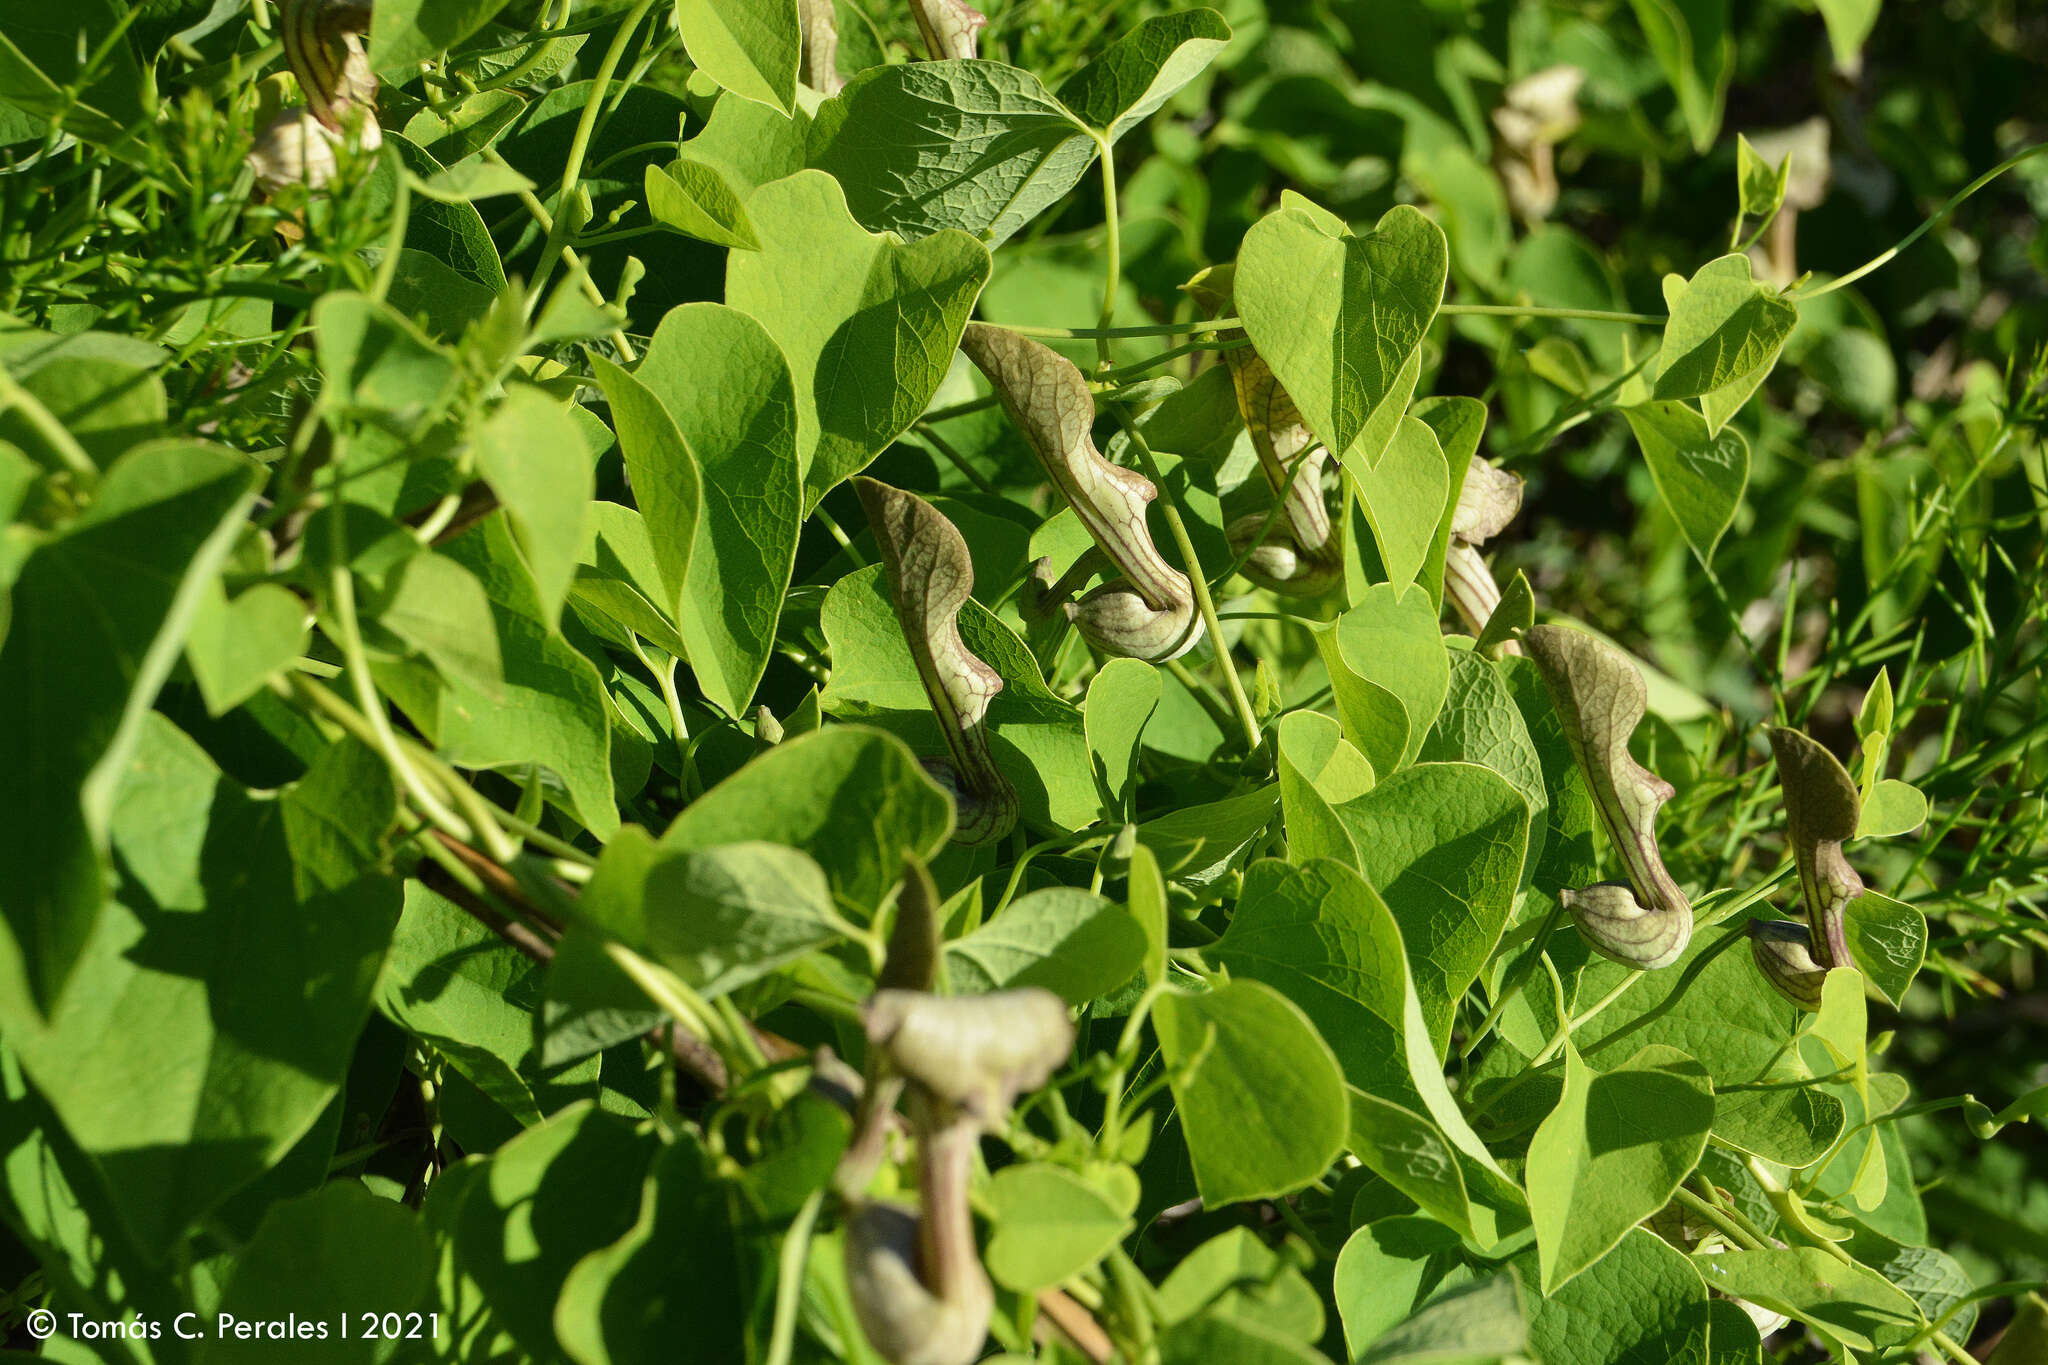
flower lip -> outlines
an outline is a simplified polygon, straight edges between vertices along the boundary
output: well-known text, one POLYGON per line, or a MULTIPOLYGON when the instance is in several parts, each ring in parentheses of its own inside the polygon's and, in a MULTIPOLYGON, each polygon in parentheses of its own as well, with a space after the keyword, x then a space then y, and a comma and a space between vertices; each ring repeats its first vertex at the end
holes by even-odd
POLYGON ((1076 1033, 1064 1002, 1052 992, 1033 987, 975 996, 945 997, 904 990, 880 990, 864 1006, 867 1037, 897 1072, 941 1101, 966 1111, 985 1125, 995 1122, 1021 1091, 1042 1085, 1071 1052, 1076 1033))

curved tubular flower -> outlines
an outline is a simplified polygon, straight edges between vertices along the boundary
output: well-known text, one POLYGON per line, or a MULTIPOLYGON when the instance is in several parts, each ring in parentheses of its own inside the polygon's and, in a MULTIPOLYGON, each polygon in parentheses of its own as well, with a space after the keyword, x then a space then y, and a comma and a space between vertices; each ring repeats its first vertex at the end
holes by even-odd
POLYGON ((1778 764, 1787 817, 1788 839, 1799 879, 1807 922, 1773 921, 1751 924, 1752 956, 1770 984, 1802 1009, 1818 1010, 1825 976, 1829 968, 1857 966, 1846 939, 1846 910, 1865 888, 1841 849, 1844 841, 1854 836, 1860 821, 1861 794, 1854 780, 1829 751, 1802 732, 1775 726, 1769 736, 1778 764))
POLYGON ((1846 940, 1845 917, 1848 905, 1863 894, 1864 885, 1842 852, 1843 841, 1854 837, 1860 821, 1861 794, 1855 782, 1832 753, 1801 732, 1777 726, 1768 735, 1777 759, 1787 818, 1788 834, 1810 927, 1813 958, 1823 969, 1856 965, 1846 940))
POLYGON ((988 23, 987 17, 960 0, 911 0, 911 9, 932 60, 973 59, 978 56, 978 34, 988 23))
POLYGON ((864 1007, 865 1029, 871 1046, 880 1050, 892 1069, 925 1094, 987 1126, 996 1123, 1021 1091, 1041 1086, 1070 1052, 1076 1035, 1063 1001, 1051 992, 1035 987, 974 996, 944 997, 902 990, 879 990, 864 1007))
MULTIPOLYGON (((951 1228, 956 1221, 950 1211, 942 1221, 928 1203, 924 1216, 894 1201, 874 1200, 856 1204, 847 1221, 844 1248, 847 1285, 854 1312, 868 1341, 889 1365, 965 1365, 980 1356, 993 1306, 993 1288, 973 1251, 971 1220, 967 1223, 966 1256, 933 1256, 926 1247, 926 1230, 943 1222, 951 1228)), ((970 1129, 947 1144, 946 1176, 929 1182, 941 1190, 959 1189, 965 1216, 966 1176, 971 1169, 974 1136, 970 1129), (967 1166, 956 1180, 951 1170, 964 1161, 967 1166)))
POLYGON ((899 1204, 855 1198, 847 1229, 846 1264, 850 1297, 867 1338, 891 1365, 965 1365, 980 1355, 994 1296, 974 1243, 969 1190, 979 1136, 997 1124, 1020 1091, 1042 1085, 1071 1051, 1076 1033, 1061 999, 1046 990, 1029 988, 973 997, 941 997, 913 990, 879 989, 864 1009, 871 1087, 892 1081, 907 1085, 909 1122, 917 1142, 920 1209, 915 1213, 899 1204))
POLYGON ((1690 914, 1682 917, 1643 907, 1631 886, 1614 883, 1599 883, 1581 889, 1560 891, 1560 898, 1592 945, 1606 956, 1629 965, 1648 968, 1668 965, 1683 952, 1690 934, 1690 914))
POLYGON ((942 899, 924 862, 906 850, 903 855, 904 877, 896 899, 895 912, 882 969, 877 978, 877 990, 930 991, 935 985, 942 949, 942 899))
POLYGON ((1806 1011, 1818 1011, 1828 967, 1817 962, 1811 950, 1813 939, 1807 925, 1788 920, 1751 921, 1748 927, 1753 959, 1766 980, 1783 996, 1806 1011))
POLYGON ((966 647, 958 633, 957 613, 973 592, 973 567, 965 542, 951 521, 920 497, 863 476, 853 482, 882 551, 896 613, 949 752, 951 761, 927 760, 925 766, 953 795, 958 813, 955 841, 971 846, 993 842, 1015 828, 1019 803, 1014 788, 996 767, 988 743, 986 719, 989 702, 1005 686, 998 673, 966 647))
POLYGON ((370 27, 371 7, 367 0, 284 0, 280 10, 281 37, 286 59, 307 100, 308 109, 332 132, 343 134, 355 118, 372 113, 378 90, 377 78, 369 66, 364 41, 370 27))
MULTIPOLYGON (((1239 572, 1258 585, 1285 596, 1314 597, 1327 592, 1343 580, 1342 529, 1331 520, 1321 485, 1327 453, 1263 358, 1247 344, 1222 352, 1258 462, 1282 508, 1278 519, 1260 544, 1250 544, 1268 524, 1268 516, 1256 512, 1236 519, 1225 529, 1232 551, 1243 559, 1239 572)), ((1185 288, 1213 316, 1228 315, 1233 305, 1234 266, 1218 266, 1204 271, 1185 288)), ((1218 341, 1246 341, 1247 333, 1239 327, 1217 333, 1218 341)))
POLYGON ((839 37, 835 10, 831 0, 799 0, 799 24, 802 35, 803 77, 806 84, 825 95, 836 95, 846 84, 837 67, 839 37))
POLYGON ((278 17, 285 59, 308 103, 280 111, 259 130, 248 159, 264 189, 274 192, 294 183, 319 188, 331 180, 338 166, 337 149, 344 138, 353 136, 362 149, 376 149, 382 142, 374 107, 379 83, 368 63, 364 40, 369 28, 371 7, 367 0, 284 0, 278 17))
POLYGON ((1585 71, 1569 65, 1557 65, 1532 73, 1503 91, 1503 104, 1491 115, 1501 141, 1496 164, 1509 201, 1517 213, 1532 225, 1542 222, 1555 207, 1560 189, 1555 172, 1553 147, 1580 126, 1577 94, 1585 79, 1585 71))
POLYGON ((1188 578, 1161 559, 1146 525, 1146 507, 1157 495, 1157 488, 1143 475, 1105 461, 1092 440, 1095 405, 1081 371, 1051 348, 992 325, 969 323, 960 347, 988 377, 1007 411, 1044 465, 1050 478, 1094 540, 1101 556, 1122 573, 1122 581, 1104 584, 1062 608, 1088 642, 1107 653, 1157 662, 1177 658, 1192 648, 1203 632, 1188 578))
MULTIPOLYGON (((1524 484, 1520 476, 1501 471, 1476 453, 1471 459, 1453 517, 1445 564, 1445 593, 1472 635, 1479 636, 1501 603, 1501 591, 1478 548, 1497 536, 1520 511, 1524 484)), ((1501 646, 1504 653, 1522 652, 1512 639, 1501 646)))
POLYGON ((1558 711, 1568 743, 1586 777, 1598 814, 1624 864, 1630 889, 1636 903, 1636 915, 1621 915, 1611 892, 1592 888, 1575 893, 1567 903, 1590 945, 1612 959, 1647 971, 1676 962, 1690 940, 1694 920, 1689 902, 1662 863, 1653 825, 1658 808, 1674 794, 1670 785, 1635 762, 1628 750, 1629 739, 1646 710, 1646 691, 1640 674, 1622 651, 1581 630, 1546 624, 1529 629, 1524 639, 1558 711))

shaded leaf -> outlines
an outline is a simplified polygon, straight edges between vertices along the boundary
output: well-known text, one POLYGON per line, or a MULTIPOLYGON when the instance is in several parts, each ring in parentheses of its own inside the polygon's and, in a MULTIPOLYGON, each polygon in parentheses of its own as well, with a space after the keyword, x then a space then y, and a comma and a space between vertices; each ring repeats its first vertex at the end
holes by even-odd
POLYGON ((157 693, 175 664, 194 614, 226 557, 255 493, 256 470, 246 458, 193 441, 137 447, 105 473, 92 505, 62 533, 33 548, 13 575, 11 617, 0 653, 0 694, 10 699, 10 720, 0 727, 0 766, 34 795, 16 803, 0 828, 0 908, 8 931, 0 947, 0 991, 49 1012, 91 935, 105 887, 104 861, 115 793, 157 693))
MULTIPOLYGON (((860 73, 819 113, 812 132, 809 161, 846 186, 852 215, 872 231, 893 231, 910 242, 946 229, 960 229, 995 247, 1064 196, 1090 168, 1098 148, 1092 133, 1031 73, 992 61, 945 60, 884 66, 860 73)), ((758 220, 770 215, 754 208, 758 220)))
POLYGON ((1734 42, 1729 30, 1729 0, 1632 0, 1633 7, 1658 66, 1676 95, 1679 108, 1695 151, 1703 152, 1713 145, 1721 124, 1734 56, 1734 42))
POLYGON ((1182 1257, 1158 1287, 1158 1302, 1162 1317, 1169 1325, 1208 1310, 1257 1325, 1300 1341, 1314 1342, 1324 1334, 1323 1303, 1305 1276, 1247 1227, 1231 1227, 1204 1242, 1182 1257))
POLYGON ((1110 812, 1126 811, 1137 780, 1137 761, 1144 728, 1156 710, 1163 690, 1158 671, 1148 664, 1134 659, 1113 659, 1106 662, 1090 684, 1084 711, 1084 727, 1091 755, 1104 782, 1110 812))
MULTIPOLYGON (((370 1362, 380 1358, 384 1344, 359 1332, 343 1337, 337 1321, 347 1315, 358 1330, 364 1304, 383 1305, 376 1312, 402 1314, 420 1304, 429 1284, 429 1246, 418 1216, 403 1204, 376 1196, 357 1182, 337 1181, 309 1194, 273 1207, 227 1277, 218 1305, 219 1317, 259 1324, 296 1319, 311 1324, 338 1324, 318 1338, 294 1340, 291 1354, 320 1363, 370 1362)), ((220 1331, 204 1334, 193 1358, 204 1365, 274 1360, 279 1352, 277 1340, 220 1331)))
POLYGON ((1520 1355, 1529 1335, 1513 1276, 1502 1272, 1445 1291, 1405 1321, 1374 1340, 1359 1358, 1361 1365, 1378 1365, 1382 1362, 1464 1361, 1520 1355))
POLYGON ((1528 808, 1507 781, 1492 770, 1468 763, 1427 763, 1387 777, 1367 793, 1336 808, 1358 851, 1361 871, 1394 911, 1436 1055, 1444 1055, 1456 1006, 1499 941, 1513 903, 1527 839, 1528 808))
POLYGON ((667 619, 680 621, 687 592, 690 563, 696 544, 703 499, 702 472, 675 419, 657 395, 642 380, 600 356, 592 356, 593 369, 609 403, 614 428, 659 574, 663 596, 656 604, 667 619))
POLYGON ((1503 777, 1522 799, 1530 813, 1529 835, 1519 880, 1525 886, 1533 878, 1544 848, 1550 819, 1549 802, 1542 764, 1526 725, 1496 666, 1476 651, 1449 651, 1450 679, 1445 702, 1417 757, 1424 762, 1464 761, 1486 767, 1503 777))
POLYGON ((1644 1229, 1628 1231, 1616 1248, 1552 1295, 1541 1295, 1537 1282, 1537 1253, 1532 1249, 1516 1259, 1514 1267, 1530 1306, 1530 1354, 1550 1365, 1707 1365, 1709 1316, 1705 1287, 1686 1256, 1644 1229))
MULTIPOLYGON (((1449 1094, 1405 958, 1402 933, 1384 901, 1353 869, 1322 860, 1298 868, 1267 859, 1251 866, 1231 928, 1209 951, 1237 977, 1266 982, 1300 1007, 1326 1041, 1352 1087, 1404 1109, 1435 1130, 1429 1141, 1455 1163, 1474 1167, 1476 1181, 1505 1179, 1449 1094)), ((1377 1143, 1359 1154, 1378 1170, 1386 1166, 1377 1143)), ((1404 1170, 1395 1169, 1386 1177, 1407 1189, 1404 1170)))
MULTIPOLYGON (((921 414, 941 382, 990 267, 986 249, 962 233, 929 229, 907 245, 864 231, 849 213, 841 184, 822 174, 805 172, 756 189, 745 204, 761 242, 759 251, 732 253, 727 266, 726 303, 756 318, 781 348, 796 383, 798 458, 805 477, 806 511, 840 481, 863 468, 921 414)), ((941 64, 921 63, 882 72, 924 71, 941 64)))
POLYGON ((745 1301, 731 1201, 699 1139, 686 1128, 657 1159, 644 1186, 638 1219, 623 1237, 577 1262, 563 1283, 554 1310, 554 1326, 560 1346, 577 1365, 624 1365, 667 1357, 681 1340, 710 1359, 744 1359, 740 1316, 731 1310, 745 1301))
POLYGON ((1431 427, 1416 418, 1403 416, 1376 464, 1366 461, 1356 447, 1346 458, 1345 467, 1354 482, 1361 505, 1376 542, 1388 581, 1397 587, 1424 580, 1424 572, 1450 500, 1450 470, 1431 427))
POLYGON ((668 854, 638 829, 623 830, 610 843, 578 905, 591 922, 668 969, 706 998, 720 996, 838 939, 830 890, 820 867, 802 852, 768 843, 746 842, 668 854))
POLYGON ((490 21, 503 6, 506 0, 384 0, 371 11, 368 57, 373 70, 396 74, 449 50, 490 21))
POLYGON ((529 387, 511 387, 504 400, 475 431, 472 439, 478 468, 511 517, 514 537, 532 576, 542 619, 552 626, 558 623, 561 607, 575 575, 577 557, 585 538, 586 510, 593 497, 594 478, 575 425, 564 406, 529 387))
POLYGON ((1688 1056, 1661 1045, 1644 1049, 1609 1072, 1594 1072, 1567 1043, 1563 1094, 1530 1143, 1525 1179, 1537 1241, 1543 1291, 1547 1297, 1610 1251, 1635 1225, 1661 1209, 1699 1160, 1715 1118, 1715 1094, 1703 1068, 1688 1056))
POLYGON ((1911 833, 1924 825, 1929 813, 1929 805, 1926 797, 1918 788, 1904 781, 1886 778, 1878 780, 1864 798, 1861 815, 1855 834, 1856 838, 1887 838, 1911 833))
POLYGON ((462 767, 527 769, 536 762, 560 778, 556 792, 565 808, 589 830, 604 837, 618 827, 611 768, 612 738, 606 693, 594 666, 557 631, 549 629, 504 519, 494 517, 450 543, 444 551, 484 583, 504 667, 504 683, 497 693, 488 693, 456 677, 378 671, 378 682, 437 743, 443 758, 462 767))
POLYGON ((1463 1267, 1458 1231, 1424 1215, 1387 1217, 1359 1227, 1344 1244, 1333 1271, 1332 1292, 1343 1323, 1346 1344, 1353 1356, 1408 1317, 1421 1298, 1463 1267))
POLYGON ((796 401, 790 373, 776 344, 753 318, 718 304, 689 304, 670 311, 656 330, 636 377, 671 415, 699 476, 694 539, 686 563, 677 622, 694 673, 708 700, 732 717, 746 712, 772 650, 794 559, 803 510, 796 401))
POLYGON ((1317 642, 1328 670, 1345 734, 1383 778, 1413 761, 1421 750, 1449 687, 1449 665, 1434 606, 1421 588, 1376 584, 1333 626, 1318 630, 1317 642))
POLYGON ((289 590, 275 583, 258 583, 229 601, 219 585, 206 587, 194 609, 184 653, 210 714, 218 716, 232 710, 253 695, 270 677, 291 665, 305 649, 309 630, 305 605, 289 590))
POLYGON ((556 1349, 551 1312, 564 1278, 580 1258, 616 1241, 632 1227, 637 1193, 658 1145, 626 1119, 581 1102, 511 1139, 488 1157, 471 1162, 474 1178, 436 1181, 425 1212, 437 1232, 443 1277, 455 1280, 454 1304, 465 1307, 463 1332, 481 1334, 500 1349, 547 1355, 556 1349))
POLYGON ((1868 889, 1848 905, 1844 936, 1852 958, 1873 987, 1895 1008, 1903 1003, 1906 991, 1925 959, 1928 932, 1926 919, 1919 910, 1868 889))
POLYGON ((1660 493, 1686 540, 1703 561, 1710 561, 1715 549, 1734 518, 1748 480, 1750 458, 1747 440, 1731 427, 1714 434, 1696 411, 1680 402, 1657 402, 1622 409, 1660 493))
POLYGON ((658 841, 667 853, 756 840, 789 845, 810 854, 826 873, 836 901, 870 913, 899 878, 906 850, 927 861, 938 853, 951 830, 951 804, 901 741, 878 731, 857 726, 836 726, 786 741, 765 752, 685 808, 658 841))
POLYGON ((1720 1252, 1694 1260, 1709 1285, 1721 1293, 1748 1300, 1813 1325, 1856 1351, 1876 1351, 1908 1341, 1918 1332, 1922 1321, 1915 1302, 1877 1273, 1859 1264, 1844 1264, 1813 1246, 1720 1252))
POLYGON ((93 1157, 124 1220, 143 1250, 160 1255, 199 1217, 285 1156, 332 1100, 349 1064, 398 910, 398 883, 366 868, 351 845, 324 836, 337 820, 361 828, 372 843, 393 817, 395 798, 383 767, 358 746, 334 746, 304 782, 280 796, 255 796, 223 776, 200 747, 161 716, 146 712, 117 778, 108 827, 123 873, 117 893, 104 905, 78 964, 78 982, 44 1024, 32 1015, 26 994, 0 993, 7 1039, 77 1144, 93 1157), (337 791, 362 804, 335 806, 337 791))

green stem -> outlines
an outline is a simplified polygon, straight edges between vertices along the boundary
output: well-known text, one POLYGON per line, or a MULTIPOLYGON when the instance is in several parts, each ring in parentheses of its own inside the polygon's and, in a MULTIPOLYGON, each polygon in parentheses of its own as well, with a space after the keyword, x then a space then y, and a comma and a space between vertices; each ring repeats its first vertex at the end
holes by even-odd
POLYGON ((1986 185, 2027 160, 2048 150, 2048 143, 2038 143, 2023 150, 1982 174, 1953 196, 1939 209, 1895 245, 1862 266, 1819 287, 1790 294, 1788 298, 1797 303, 1820 297, 1846 286, 1884 266, 1945 219, 1965 201, 1986 185))
POLYGON ((537 304, 568 236, 570 198, 577 192, 583 165, 608 86, 642 18, 652 9, 653 0, 637 0, 622 21, 595 74, 568 153, 553 216, 528 295, 528 308, 537 304))
POLYGON ((1742 1230, 1728 1214, 1681 1185, 1674 1193, 1674 1199, 1696 1216, 1711 1224, 1737 1246, 1747 1250, 1759 1250, 1768 1248, 1768 1243, 1757 1238, 1742 1230))
POLYGON ((1159 367, 1187 355, 1206 351, 1218 353, 1247 348, 1252 344, 1245 338, 1226 340, 1209 338, 1191 341, 1129 364, 1104 370, 1101 377, 1106 380, 1123 380, 1159 367))
MULTIPOLYGON (((497 75, 477 84, 473 90, 437 102, 431 106, 436 112, 442 112, 474 94, 492 91, 515 85, 526 78, 549 57, 554 40, 563 36, 563 23, 550 23, 552 6, 551 0, 538 17, 540 22, 530 41, 523 44, 509 44, 488 50, 491 54, 513 50, 522 45, 528 49, 516 64, 497 75)), ((565 4, 562 9, 564 22, 570 11, 570 6, 565 4)))
POLYGON ((1164 977, 1146 988, 1126 1021, 1113 1057, 1114 1066, 1100 1087, 1105 1100, 1105 1116, 1097 1141, 1098 1149, 1114 1157, 1121 1147, 1128 1115, 1119 1100, 1125 1087, 1130 1066, 1136 1057, 1143 1027, 1155 1002, 1166 989, 1164 977))
POLYGON ((385 151, 396 170, 391 225, 383 255, 378 264, 369 296, 380 303, 386 299, 397 272, 409 223, 411 191, 408 178, 394 151, 385 151))
POLYGON ((1293 613, 1249 610, 1235 610, 1219 613, 1218 620, 1268 620, 1293 623, 1311 630, 1323 629, 1331 623, 1293 613))
POLYGON ((719 1038, 724 1031, 723 1022, 709 1004, 669 972, 661 969, 622 944, 609 941, 605 946, 607 954, 648 997, 667 1012, 679 1027, 685 1028, 706 1043, 719 1038))
POLYGON ((1934 1344, 1948 1356, 1955 1365, 1980 1365, 1977 1359, 1963 1346, 1955 1341, 1944 1332, 1936 1331, 1931 1338, 1934 1344))
POLYGON ((1502 305, 1444 304, 1437 311, 1444 316, 1493 316, 1546 319, 1595 321, 1639 325, 1663 325, 1668 319, 1664 316, 1604 310, 1502 305))
MULTIPOLYGON (((1605 996, 1584 1011, 1570 1017, 1529 1065, 1473 1111, 1471 1117, 1476 1119, 1491 1112, 1529 1081, 1548 1070, 1573 1034, 1618 1000, 1647 974, 1643 971, 1633 970, 1605 996)), ((1611 1041, 1617 1034, 1601 1041, 1601 1045, 1611 1041)), ((1560 988, 1559 999, 1562 1006, 1562 992, 1560 988)))
MULTIPOLYGON (((581 292, 602 310, 611 305, 583 267, 580 257, 573 247, 565 244, 560 248, 560 256, 578 275, 581 292)), ((544 232, 552 234, 555 220, 541 201, 530 189, 519 189, 515 195, 544 232)), ((612 330, 611 338, 622 359, 630 365, 636 359, 636 352, 622 328, 612 330)), ((488 148, 482 153, 487 162, 511 170, 495 148, 488 148)))
POLYGON ((1179 659, 1165 661, 1164 667, 1187 691, 1221 732, 1227 732, 1234 721, 1229 706, 1213 684, 1195 674, 1179 659))
POLYGON ((970 463, 958 450, 937 433, 928 419, 917 422, 915 429, 916 436, 953 464, 980 492, 992 497, 1000 497, 999 492, 993 483, 970 463))
POLYGON ((1120 284, 1121 258, 1119 197, 1112 143, 1106 136, 1098 139, 1105 218, 1105 286, 1100 322, 1096 337, 1099 366, 1105 373, 1111 369, 1111 332, 1120 284))
POLYGON ((1131 1259, 1121 1245, 1113 1246, 1106 1263, 1120 1302, 1120 1316, 1128 1329, 1135 1347, 1134 1359, 1147 1359, 1154 1342, 1154 1318, 1161 1315, 1156 1293, 1149 1280, 1131 1259))
MULTIPOLYGON (((919 421, 923 425, 948 421, 992 408, 1000 403, 1000 397, 993 393, 982 397, 927 411, 919 421)), ((1023 333, 1025 329, 1011 327, 1007 330, 1023 333)))
POLYGON ((794 1339, 802 1297, 805 1269, 812 1235, 823 1201, 824 1191, 821 1187, 811 1193, 800 1208, 785 1235, 779 1257, 776 1299, 770 1339, 765 1360, 767 1365, 788 1365, 794 1348, 794 1339))
POLYGON ((1338 1257, 1338 1251, 1327 1246, 1314 1232, 1288 1197, 1284 1196, 1271 1202, 1290 1229, 1304 1241, 1319 1260, 1333 1263, 1338 1257))
POLYGON ((1242 321, 1234 316, 1188 322, 1115 327, 1079 328, 1066 328, 1005 323, 1005 329, 1020 335, 1043 339, 1137 338, 1214 333, 1241 327, 1242 321))
POLYGON ((1505 1009, 1521 995, 1547 948, 1547 944, 1564 913, 1564 908, 1561 904, 1554 907, 1546 916, 1537 933, 1530 953, 1513 981, 1505 983, 1501 992, 1460 1051, 1460 1061, 1468 1058, 1492 1031, 1505 1009))
POLYGON ((1162 493, 1157 503, 1180 555, 1199 614, 1204 623, 1215 652, 1234 711, 1244 731, 1248 750, 1257 750, 1261 736, 1257 716, 1237 674, 1226 643, 1202 566, 1179 510, 1175 496, 1161 475, 1151 450, 1141 431, 1123 408, 1116 407, 1116 415, 1146 475, 1162 493))
MULTIPOLYGON (((376 748, 422 814, 446 833, 470 843, 476 836, 427 786, 402 751, 375 686, 360 631, 342 516, 328 517, 335 566, 330 575, 330 589, 336 621, 336 633, 358 709, 370 727, 376 748)), ((293 682, 306 690, 325 692, 310 681, 294 677, 293 682)))

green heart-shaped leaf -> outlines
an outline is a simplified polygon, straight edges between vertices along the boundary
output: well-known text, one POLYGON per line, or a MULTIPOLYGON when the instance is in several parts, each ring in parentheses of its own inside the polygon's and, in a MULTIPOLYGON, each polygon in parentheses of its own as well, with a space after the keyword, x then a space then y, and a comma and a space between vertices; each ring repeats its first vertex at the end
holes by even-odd
POLYGON ((1699 413, 1676 401, 1650 403, 1623 409, 1661 495, 1690 547, 1704 560, 1709 558, 1731 523, 1747 483, 1750 461, 1748 443, 1739 431, 1725 428, 1714 434, 1699 413))
MULTIPOLYGON (((949 228, 969 232, 992 246, 1001 243, 1072 190, 1095 160, 1096 137, 1033 74, 995 61, 946 60, 881 66, 862 73, 820 111, 812 129, 810 162, 845 185, 852 214, 871 230, 895 232, 912 241, 949 228)), ((808 243, 805 269, 829 258, 817 243, 808 243)))
POLYGON ((703 74, 737 96, 788 113, 792 112, 803 43, 796 0, 676 0, 675 18, 690 59, 703 74))
POLYGON ((991 268, 986 249, 960 232, 941 232, 907 245, 865 231, 850 215, 838 182, 809 170, 757 189, 745 206, 760 239, 759 251, 733 253, 727 266, 727 303, 759 320, 786 356, 796 384, 799 459, 805 472, 807 511, 839 482, 862 469, 921 414, 945 376, 964 327, 991 268))
POLYGON ((1614 1247, 1637 1223, 1659 1210, 1698 1161, 1714 1119, 1715 1101, 1711 1083, 1700 1064, 1673 1048, 1657 1045, 1642 1050, 1611 1072, 1597 1073, 1567 1046, 1563 1095, 1532 1139, 1525 1178, 1538 1245, 1543 1291, 1550 1294, 1614 1247))
MULTIPOLYGON (((1258 221, 1245 235, 1236 272, 1236 302, 1247 332, 1310 426, 1331 450, 1348 456, 1376 410, 1392 391, 1440 307, 1448 271, 1448 245, 1441 229, 1417 209, 1402 204, 1389 211, 1370 232, 1358 236, 1300 208, 1284 208, 1258 221)), ((1377 463, 1381 449, 1360 449, 1366 465, 1377 463)))
POLYGON ((1152 1018, 1172 1084, 1199 1191, 1211 1206, 1277 1196, 1317 1179, 1342 1148, 1348 1129, 1348 1107, 1342 1074, 1332 1052, 1301 1009, 1269 985, 1236 979, 1204 993, 1174 990, 1158 998, 1152 1018))
POLYGON ((308 632, 306 607, 294 594, 277 584, 259 583, 230 601, 216 584, 204 593, 194 611, 184 650, 210 714, 223 715, 253 695, 271 675, 289 666, 304 650, 308 632))
POLYGON ((1232 32, 1220 14, 1210 9, 1198 9, 1147 19, 1059 86, 1058 98, 1073 114, 1114 142, 1157 110, 1177 91, 1200 74, 1228 43, 1232 32))

